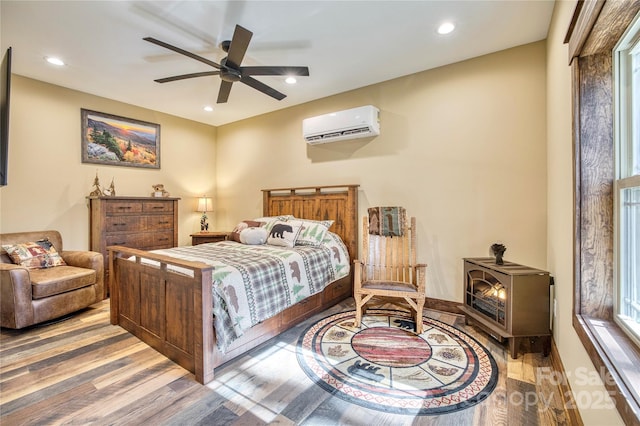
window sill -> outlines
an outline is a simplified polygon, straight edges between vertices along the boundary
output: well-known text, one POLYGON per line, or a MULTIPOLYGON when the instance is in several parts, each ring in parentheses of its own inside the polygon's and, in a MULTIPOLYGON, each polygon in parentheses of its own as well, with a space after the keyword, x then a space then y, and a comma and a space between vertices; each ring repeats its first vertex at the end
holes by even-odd
POLYGON ((617 408, 620 415, 626 424, 640 424, 640 374, 637 367, 640 363, 640 351, 634 343, 614 321, 592 318, 580 315, 574 315, 573 325, 589 356, 599 372, 605 387, 608 391, 617 408))

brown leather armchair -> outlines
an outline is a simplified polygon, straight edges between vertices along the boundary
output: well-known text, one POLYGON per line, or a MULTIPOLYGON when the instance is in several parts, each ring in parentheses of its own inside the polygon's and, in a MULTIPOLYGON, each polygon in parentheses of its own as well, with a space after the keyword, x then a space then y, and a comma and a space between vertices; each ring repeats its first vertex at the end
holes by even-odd
POLYGON ((18 329, 60 317, 97 303, 103 299, 104 275, 104 260, 102 254, 90 251, 63 251, 62 238, 58 231, 49 230, 45 231, 0 234, 0 326, 9 328, 18 329), (15 264, 1 246, 36 241, 48 238, 67 265, 49 267, 45 269, 31 269, 15 264))

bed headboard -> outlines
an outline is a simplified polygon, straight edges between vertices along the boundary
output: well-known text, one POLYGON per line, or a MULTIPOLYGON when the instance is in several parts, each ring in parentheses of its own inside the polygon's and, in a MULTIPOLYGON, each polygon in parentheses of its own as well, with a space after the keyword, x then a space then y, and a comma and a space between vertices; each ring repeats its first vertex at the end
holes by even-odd
POLYGON ((335 221, 330 230, 340 236, 347 247, 351 260, 357 259, 358 229, 357 215, 358 211, 358 197, 357 190, 360 185, 333 185, 331 186, 322 186, 287 188, 271 189, 263 189, 263 215, 268 216, 291 214, 298 218, 317 220, 333 219, 335 221))

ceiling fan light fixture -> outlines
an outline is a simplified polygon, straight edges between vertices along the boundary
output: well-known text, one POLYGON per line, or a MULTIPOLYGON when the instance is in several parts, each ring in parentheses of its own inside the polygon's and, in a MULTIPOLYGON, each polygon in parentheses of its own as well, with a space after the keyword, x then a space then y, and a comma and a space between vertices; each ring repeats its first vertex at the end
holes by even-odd
POLYGON ((227 67, 220 70, 220 78, 224 81, 231 82, 231 83, 240 81, 242 77, 242 75, 240 71, 232 68, 227 67))
POLYGON ((455 25, 451 22, 443 22, 438 28, 437 30, 438 34, 445 35, 451 33, 455 29, 455 25))
POLYGON ((58 66, 63 66, 66 64, 62 60, 56 57, 48 57, 48 56, 44 58, 48 63, 58 66))
POLYGON ((231 41, 226 41, 221 44, 222 49, 227 53, 227 57, 223 58, 219 64, 180 48, 151 37, 146 37, 142 39, 213 67, 215 71, 198 72, 167 77, 154 80, 158 83, 164 83, 198 77, 217 75, 222 79, 216 103, 226 103, 233 83, 240 82, 277 100, 283 99, 287 96, 253 77, 256 76, 309 76, 308 67, 298 66, 242 66, 242 61, 251 40, 253 33, 237 24, 231 41))
POLYGON ((295 77, 291 76, 290 76, 285 79, 285 82, 289 84, 293 84, 297 83, 297 79, 295 77))

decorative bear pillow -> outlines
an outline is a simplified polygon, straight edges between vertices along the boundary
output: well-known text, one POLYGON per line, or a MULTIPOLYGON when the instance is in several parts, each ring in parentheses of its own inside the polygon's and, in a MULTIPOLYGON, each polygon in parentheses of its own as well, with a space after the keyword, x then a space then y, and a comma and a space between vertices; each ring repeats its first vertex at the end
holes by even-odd
POLYGON ((261 245, 266 243, 269 232, 265 228, 259 227, 249 227, 242 230, 239 234, 239 239, 242 244, 253 245, 261 245))
POLYGON ((276 221, 270 228, 267 240, 267 244, 286 247, 293 247, 301 228, 301 224, 296 221, 276 221))
POLYGON ((279 215, 277 216, 266 216, 253 219, 254 221, 258 221, 263 222, 263 227, 267 229, 267 231, 271 231, 270 230, 275 223, 279 221, 287 221, 293 218, 293 216, 291 215, 279 215))

